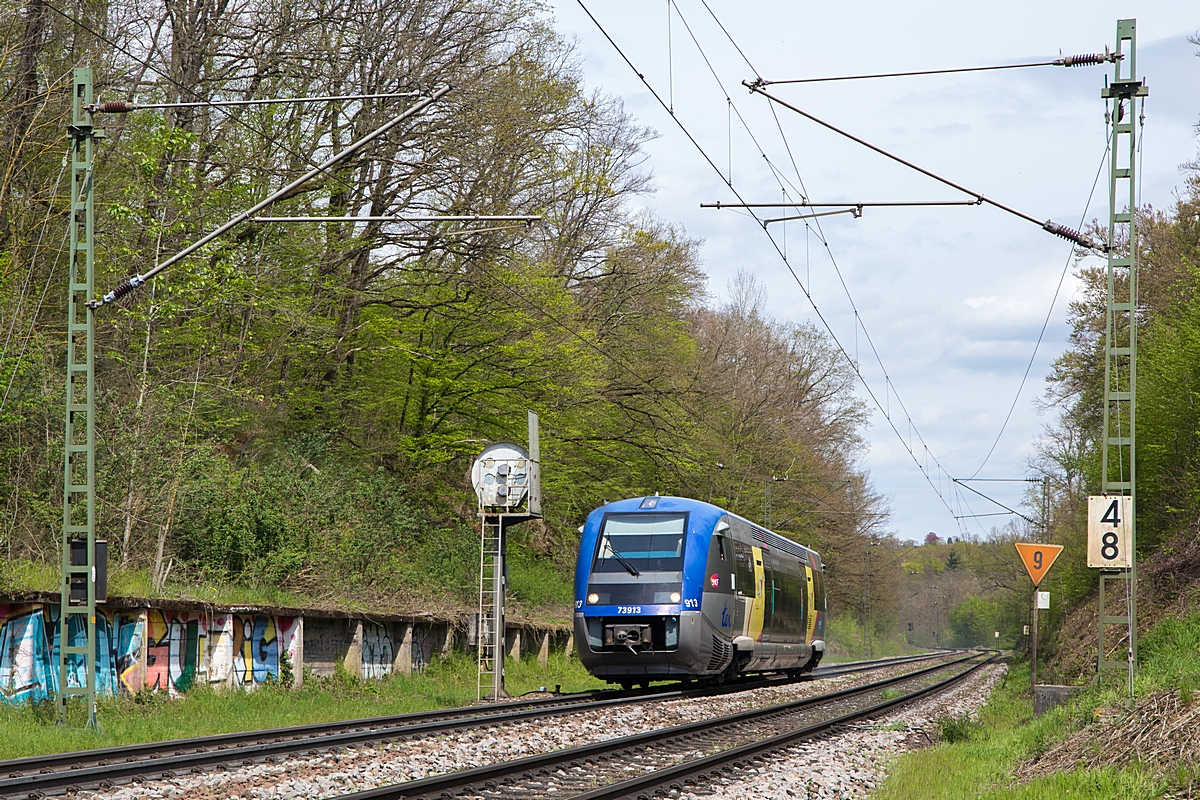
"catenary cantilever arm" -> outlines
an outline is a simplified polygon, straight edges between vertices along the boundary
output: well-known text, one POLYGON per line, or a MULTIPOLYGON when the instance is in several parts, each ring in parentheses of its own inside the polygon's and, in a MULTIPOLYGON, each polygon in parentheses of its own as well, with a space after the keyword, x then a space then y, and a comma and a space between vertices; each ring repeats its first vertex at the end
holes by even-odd
POLYGON ((99 299, 90 300, 88 306, 93 309, 115 302, 160 273, 288 195, 315 177, 383 135, 405 120, 421 112, 452 90, 450 85, 437 90, 429 97, 415 104, 370 133, 351 144, 302 176, 269 196, 251 208, 240 213, 208 234, 146 272, 133 276, 99 299))
POLYGON ((764 90, 760 83, 743 80, 743 84, 751 91, 762 95, 770 100, 874 151, 944 184, 971 196, 979 203, 986 203, 1033 223, 1051 233, 1088 249, 1105 250, 1103 246, 1094 242, 1087 236, 1066 226, 1047 220, 1043 220, 1000 202, 931 171, 884 149, 826 121, 764 90))

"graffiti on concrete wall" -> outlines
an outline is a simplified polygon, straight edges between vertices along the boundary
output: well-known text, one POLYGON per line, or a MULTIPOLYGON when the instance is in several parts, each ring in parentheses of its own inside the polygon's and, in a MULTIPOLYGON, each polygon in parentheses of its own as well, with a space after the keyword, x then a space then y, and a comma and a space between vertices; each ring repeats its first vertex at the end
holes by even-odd
MULTIPOLYGON (((51 697, 58 692, 58 666, 60 619, 58 605, 37 604, 33 605, 0 605, 0 697, 7 702, 38 702, 51 697)), ((114 694, 122 690, 136 692, 142 685, 140 632, 144 626, 141 611, 119 612, 109 609, 98 609, 96 620, 96 690, 101 694, 114 694)), ((67 686, 78 687, 84 684, 86 666, 82 654, 68 654, 66 661, 67 686)), ((71 646, 86 645, 86 622, 83 615, 70 615, 68 641, 71 646)))
MULTIPOLYGON (((114 634, 114 624, 111 610, 97 609, 95 628, 96 640, 96 691, 102 694, 115 694, 118 690, 116 659, 117 638, 114 634)), ((66 679, 68 687, 83 687, 86 676, 86 663, 83 654, 69 653, 66 659, 66 679)), ((87 647, 87 623, 83 614, 70 614, 68 621, 68 641, 70 647, 87 647)), ((47 606, 47 614, 51 627, 53 640, 51 662, 57 670, 60 624, 58 605, 47 606)), ((57 674, 55 674, 52 691, 57 691, 57 674)))
POLYGON ((422 672, 431 661, 434 647, 434 637, 432 628, 425 626, 414 626, 412 637, 412 672, 422 672))
POLYGON ((363 678, 378 679, 384 678, 392 672, 394 657, 393 641, 389 633, 387 625, 370 622, 364 622, 362 626, 362 663, 361 670, 363 678))
POLYGON ((234 614, 219 619, 218 623, 224 629, 228 627, 232 685, 250 686, 281 678, 281 653, 286 651, 294 665, 296 658, 296 649, 300 643, 296 634, 300 628, 300 618, 234 614))
POLYGON ((117 612, 116 643, 116 668, 120 685, 119 690, 135 693, 146 684, 146 652, 145 648, 147 621, 147 613, 141 610, 117 612))
POLYGON ((315 675, 323 676, 334 674, 336 664, 344 661, 353 640, 353 625, 347 619, 333 619, 314 617, 305 619, 303 641, 305 666, 315 675))
POLYGON ((44 607, 40 605, 26 605, 20 606, 0 605, 0 695, 6 703, 41 702, 57 691, 57 676, 53 674, 51 655, 53 647, 44 607))
MULTIPOLYGON (((177 696, 201 682, 224 686, 251 687, 283 677, 283 653, 289 654, 293 677, 300 678, 299 652, 303 647, 305 661, 318 674, 329 674, 348 654, 358 622, 315 618, 310 623, 307 637, 303 618, 236 613, 99 608, 96 619, 96 685, 100 694, 133 693, 147 689, 177 696)), ((0 703, 40 702, 57 695, 60 618, 58 604, 0 604, 0 703)), ((405 631, 403 624, 362 622, 361 677, 379 679, 394 673, 398 656, 409 658, 397 637, 405 631)), ((412 627, 411 664, 417 672, 431 662, 437 636, 429 626, 412 627)), ((68 686, 82 686, 86 667, 81 655, 68 654, 66 677, 68 686)), ((71 646, 82 646, 86 640, 85 618, 72 614, 67 639, 71 646)))
POLYGON ((145 674, 142 685, 158 691, 166 691, 173 695, 184 693, 198 681, 203 679, 206 669, 207 641, 207 621, 203 615, 195 612, 180 612, 151 609, 146 614, 145 674))

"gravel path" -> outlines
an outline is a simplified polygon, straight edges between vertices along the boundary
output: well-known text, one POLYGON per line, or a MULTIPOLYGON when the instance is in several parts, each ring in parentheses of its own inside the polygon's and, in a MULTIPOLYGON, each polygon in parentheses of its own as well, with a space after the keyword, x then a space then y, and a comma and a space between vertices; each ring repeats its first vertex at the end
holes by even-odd
POLYGON ((167 798, 185 800, 216 797, 261 800, 272 798, 324 798, 604 740, 728 714, 869 683, 932 663, 912 665, 713 697, 656 702, 591 711, 488 728, 484 728, 310 756, 293 756, 277 763, 262 763, 234 769, 126 785, 107 792, 83 791, 76 796, 108 800, 130 800, 134 798, 167 798))
POLYGON ((742 800, 748 798, 756 800, 848 800, 865 796, 886 777, 888 763, 900 753, 926 746, 938 739, 938 718, 952 716, 974 716, 987 701, 996 682, 1005 675, 1006 666, 986 667, 961 684, 937 696, 876 720, 847 727, 843 732, 792 747, 789 756, 753 771, 741 772, 741 779, 726 780, 697 791, 671 796, 680 800, 742 800))

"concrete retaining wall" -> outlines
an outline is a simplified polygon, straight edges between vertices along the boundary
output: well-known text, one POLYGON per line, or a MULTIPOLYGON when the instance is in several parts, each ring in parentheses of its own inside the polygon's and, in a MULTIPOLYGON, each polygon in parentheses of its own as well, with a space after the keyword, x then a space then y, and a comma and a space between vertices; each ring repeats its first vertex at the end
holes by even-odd
MULTIPOLYGON (((298 609, 199 606, 182 602, 112 597, 97 613, 97 690, 104 694, 135 693, 141 690, 165 691, 175 697, 201 682, 222 688, 251 689, 266 681, 279 680, 288 667, 297 686, 306 675, 329 676, 340 666, 363 679, 380 679, 395 673, 410 675, 467 642, 468 618, 392 615, 371 617, 298 609)), ((58 690, 59 605, 57 595, 33 594, 0 596, 0 703, 38 702, 55 696, 58 690)), ((511 658, 534 653, 544 666, 551 650, 572 648, 569 631, 510 625, 506 636, 511 658)), ((83 660, 69 661, 68 684, 76 686, 83 684, 83 660)), ((82 645, 85 634, 72 628, 70 639, 82 645)))

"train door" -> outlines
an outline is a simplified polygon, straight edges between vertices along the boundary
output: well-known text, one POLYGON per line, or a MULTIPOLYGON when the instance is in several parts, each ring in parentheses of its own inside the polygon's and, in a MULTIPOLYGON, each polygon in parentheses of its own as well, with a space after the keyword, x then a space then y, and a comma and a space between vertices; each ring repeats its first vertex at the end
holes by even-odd
POLYGON ((778 622, 774 619, 778 605, 778 596, 780 588, 778 584, 771 551, 762 547, 760 553, 756 553, 756 569, 762 569, 763 605, 763 630, 761 641, 768 642, 773 641, 772 634, 778 632, 778 622))
POLYGON ((816 612, 815 638, 819 640, 825 640, 825 621, 827 609, 827 599, 824 584, 823 566, 818 556, 817 567, 814 571, 815 600, 816 612))
POLYGON ((751 546, 751 556, 753 563, 753 571, 755 592, 751 610, 748 635, 755 641, 765 641, 764 634, 764 620, 766 608, 766 581, 764 565, 764 556, 762 548, 755 546, 751 546))
POLYGON ((809 566, 804 566, 806 581, 805 588, 807 601, 805 607, 806 615, 805 642, 810 644, 813 640, 816 627, 817 614, 816 603, 816 599, 813 569, 809 566))
POLYGON ((785 554, 776 554, 772 561, 772 575, 775 591, 775 608, 771 618, 771 642, 783 644, 800 644, 803 635, 805 605, 804 596, 804 580, 798 564, 794 558, 785 554))
POLYGON ((734 585, 739 611, 735 621, 735 629, 739 635, 748 636, 756 640, 761 632, 761 606, 759 607, 758 628, 754 627, 754 614, 757 595, 754 565, 754 557, 750 544, 736 540, 732 542, 734 562, 734 585))

